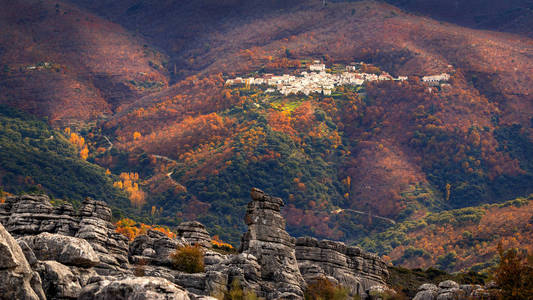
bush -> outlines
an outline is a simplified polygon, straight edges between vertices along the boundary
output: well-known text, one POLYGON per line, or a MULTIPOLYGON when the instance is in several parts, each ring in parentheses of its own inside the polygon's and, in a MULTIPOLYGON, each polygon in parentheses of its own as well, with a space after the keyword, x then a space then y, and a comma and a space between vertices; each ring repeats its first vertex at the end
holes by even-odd
POLYGON ((513 249, 504 251, 500 243, 498 246, 499 258, 500 261, 494 273, 494 278, 497 285, 500 288, 499 295, 501 299, 533 299, 533 256, 524 252, 520 253, 517 249, 513 249))
POLYGON ((135 264, 134 269, 134 275, 137 277, 141 277, 145 276, 145 267, 147 263, 148 262, 144 259, 141 259, 135 264))
POLYGON ((240 283, 238 279, 234 279, 231 285, 231 289, 225 293, 222 299, 225 300, 255 300, 259 299, 256 294, 252 291, 248 290, 243 290, 240 283))
POLYGON ((170 255, 172 263, 174 269, 185 272, 190 273, 197 273, 204 272, 204 254, 202 249, 197 245, 193 246, 188 246, 178 247, 176 251, 170 255))
POLYGON ((315 300, 319 299, 324 300, 341 300, 348 299, 348 290, 341 286, 337 285, 325 278, 321 278, 316 281, 308 285, 306 290, 304 296, 306 300, 315 300))

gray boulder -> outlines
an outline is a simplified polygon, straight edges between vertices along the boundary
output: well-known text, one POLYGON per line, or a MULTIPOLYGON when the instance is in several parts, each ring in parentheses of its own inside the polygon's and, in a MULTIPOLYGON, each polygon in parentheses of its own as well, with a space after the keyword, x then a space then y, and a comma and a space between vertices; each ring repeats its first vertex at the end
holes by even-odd
POLYGON ((437 298, 437 300, 451 300, 464 299, 468 298, 465 296, 467 296, 464 290, 460 289, 461 288, 451 287, 453 288, 440 289, 437 298))
POLYGON ((129 252, 130 260, 135 261, 141 258, 150 263, 156 265, 171 267, 172 263, 169 257, 178 247, 184 245, 179 239, 171 239, 161 232, 154 230, 148 230, 147 234, 138 236, 130 243, 129 252))
POLYGON ((205 226, 199 222, 195 221, 188 222, 183 222, 179 225, 177 229, 177 233, 178 237, 182 238, 191 244, 197 244, 203 247, 210 248, 212 247, 211 238, 205 226))
POLYGON ((86 267, 91 267, 96 265, 100 262, 98 256, 89 243, 85 240, 73 237, 57 234, 45 233, 47 232, 34 236, 29 236, 21 237, 20 240, 25 242, 31 248, 38 260, 54 260, 66 265, 86 267))
POLYGON ((460 287, 458 283, 454 281, 450 280, 445 280, 447 281, 440 282, 438 286, 439 288, 444 289, 454 288, 458 288, 460 287))
POLYGON ((39 284, 41 279, 31 269, 22 250, 14 238, 7 232, 2 224, 0 224, 0 294, 2 299, 26 299, 31 300, 46 299, 39 284))
POLYGON ((436 299, 438 295, 438 291, 436 290, 428 289, 430 290, 423 290, 418 292, 413 299, 414 300, 434 300, 436 299))
POLYGON ((112 281, 104 280, 87 285, 82 291, 79 297, 80 300, 100 299, 105 300, 109 299, 122 300, 129 300, 133 299, 138 300, 161 299, 186 300, 190 300, 188 293, 176 285, 166 279, 154 277, 138 277, 134 278, 128 278, 112 281))
POLYGON ((43 288, 48 298, 76 299, 80 294, 81 290, 81 286, 78 279, 67 266, 64 265, 55 261, 44 261, 39 263, 37 269, 42 279, 43 288))

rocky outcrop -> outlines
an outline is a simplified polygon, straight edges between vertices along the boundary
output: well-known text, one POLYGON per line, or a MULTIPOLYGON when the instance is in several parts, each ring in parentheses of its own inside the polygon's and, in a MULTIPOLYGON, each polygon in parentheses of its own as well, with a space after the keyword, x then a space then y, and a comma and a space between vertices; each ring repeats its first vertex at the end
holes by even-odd
POLYGON ((420 286, 416 295, 412 300, 445 300, 468 299, 481 299, 486 300, 497 299, 496 294, 490 287, 484 287, 480 285, 465 284, 461 285, 451 280, 445 280, 447 281, 440 282, 438 286, 436 285, 427 283, 420 286))
POLYGON ((147 234, 138 236, 130 243, 129 250, 129 255, 131 262, 138 263, 142 261, 146 263, 171 267, 171 262, 169 257, 178 247, 184 243, 176 239, 171 239, 161 232, 154 230, 148 230, 147 234))
MULTIPOLYGON (((245 291, 253 291, 258 296, 267 299, 302 299, 306 285, 319 277, 325 277, 334 282, 346 286, 354 294, 366 295, 368 299, 380 298, 379 294, 388 289, 384 283, 388 272, 385 265, 378 257, 369 254, 356 247, 350 247, 338 242, 308 238, 293 239, 285 230, 285 221, 280 212, 284 202, 280 198, 272 197, 257 189, 252 189, 245 220, 249 230, 243 235, 239 254, 221 253, 212 248, 210 236, 204 225, 198 222, 184 222, 177 227, 177 238, 170 238, 157 230, 149 230, 145 235, 137 236, 131 243, 123 236, 117 233, 111 221, 111 210, 104 202, 86 199, 77 212, 70 205, 52 206, 47 196, 26 196, 9 197, 6 202, 0 205, 0 221, 17 238, 16 242, 4 229, 4 238, 0 229, 0 296, 4 292, 12 299, 45 299, 45 294, 50 299, 213 299, 208 295, 223 295, 237 285, 245 291), (205 272, 189 274, 174 269, 170 256, 179 246, 199 244, 204 254, 205 272)), ((440 292, 442 288, 436 291, 436 296, 449 295, 440 292)), ((446 293, 455 291, 448 288, 446 293)))
POLYGON ((87 240, 91 244, 93 248, 97 253, 101 263, 97 266, 100 273, 105 274, 123 273, 128 267, 128 239, 115 231, 115 227, 111 222, 111 210, 105 202, 95 200, 87 198, 83 202, 78 214, 79 220, 79 229, 74 236, 87 240))
POLYGON ((0 298, 5 299, 32 299, 30 300, 46 299, 40 285, 40 279, 38 274, 31 269, 22 250, 14 238, 7 232, 2 224, 0 224, 0 298))
POLYGON ((96 265, 100 262, 98 256, 91 246, 86 240, 63 235, 44 232, 34 236, 27 236, 19 238, 19 240, 27 245, 32 251, 35 256, 38 260, 54 260, 63 264, 73 266, 88 267, 92 267, 96 265))
POLYGON ((39 263, 37 269, 42 279, 42 286, 48 298, 61 299, 75 299, 80 295, 81 289, 81 285, 77 276, 72 272, 70 268, 56 261, 46 261, 39 263))
POLYGON ((118 300, 137 299, 160 299, 187 300, 191 299, 186 291, 165 279, 156 277, 138 277, 136 278, 128 278, 114 281, 104 280, 90 284, 81 291, 80 300, 100 300, 114 299, 118 300))
POLYGON ((261 294, 269 299, 280 298, 290 299, 291 298, 301 298, 303 295, 303 290, 305 286, 305 282, 299 271, 295 253, 295 239, 288 234, 285 230, 285 221, 280 212, 281 208, 284 204, 281 198, 273 197, 266 195, 263 191, 254 188, 251 192, 252 201, 248 205, 245 218, 245 221, 248 226, 248 230, 243 237, 240 252, 253 255, 260 266, 261 294))
POLYGON ((373 286, 381 286, 385 285, 384 279, 388 277, 388 272, 386 264, 377 256, 362 251, 359 247, 351 246, 347 246, 341 242, 325 240, 319 241, 317 239, 309 237, 302 237, 297 239, 296 244, 296 257, 302 274, 308 284, 320 277, 333 278, 335 282, 344 286, 350 289, 351 294, 356 295, 362 295, 373 286))
POLYGON ((192 221, 188 222, 184 222, 180 224, 177 228, 177 236, 182 238, 186 241, 191 244, 197 244, 203 247, 210 248, 212 247, 211 238, 209 234, 204 225, 196 221, 192 221))
POLYGON ((239 253, 241 254, 228 256, 227 258, 220 263, 210 267, 208 269, 217 272, 222 275, 218 280, 214 280, 210 285, 213 290, 221 292, 230 289, 232 284, 235 282, 241 286, 243 290, 254 291, 257 293, 261 292, 261 267, 257 261, 256 257, 251 254, 243 253, 239 253))
POLYGON ((79 228, 77 219, 72 205, 68 204, 64 204, 58 207, 52 206, 47 195, 21 195, 23 196, 7 197, 6 202, 0 205, 0 221, 11 234, 15 236, 34 234, 38 234, 42 232, 58 233, 65 235, 73 235, 79 228))
POLYGON ((47 195, 21 195, 7 198, 4 204, 0 204, 0 221, 13 236, 19 237, 44 233, 50 233, 63 236, 76 237, 89 243, 97 256, 97 269, 103 274, 123 273, 128 267, 128 240, 123 236, 115 232, 115 228, 111 222, 111 211, 105 202, 93 200, 88 198, 83 201, 80 209, 76 212, 71 205, 67 203, 54 208, 47 195))

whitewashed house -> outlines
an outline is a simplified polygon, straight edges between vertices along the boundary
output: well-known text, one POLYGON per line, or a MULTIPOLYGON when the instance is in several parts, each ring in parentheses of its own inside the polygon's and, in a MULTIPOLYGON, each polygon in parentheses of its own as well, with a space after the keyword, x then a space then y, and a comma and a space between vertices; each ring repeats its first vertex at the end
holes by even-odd
POLYGON ((318 72, 325 71, 325 64, 320 63, 320 61, 316 61, 316 59, 313 64, 309 66, 310 71, 314 71, 318 72))
POLYGON ((443 81, 447 81, 450 79, 450 75, 446 73, 442 73, 438 75, 424 76, 422 79, 423 82, 433 83, 443 81))

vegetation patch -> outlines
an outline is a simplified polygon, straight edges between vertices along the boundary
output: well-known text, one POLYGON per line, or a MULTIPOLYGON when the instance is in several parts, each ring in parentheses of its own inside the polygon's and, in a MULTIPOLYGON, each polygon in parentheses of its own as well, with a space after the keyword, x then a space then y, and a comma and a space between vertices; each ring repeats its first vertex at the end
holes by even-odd
POLYGON ((189 273, 199 273, 204 272, 204 253, 201 247, 197 245, 192 246, 186 246, 178 247, 175 252, 170 255, 170 258, 172 262, 173 268, 177 270, 189 273))

